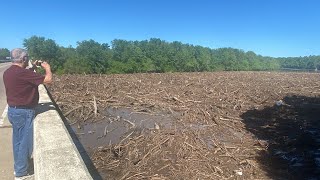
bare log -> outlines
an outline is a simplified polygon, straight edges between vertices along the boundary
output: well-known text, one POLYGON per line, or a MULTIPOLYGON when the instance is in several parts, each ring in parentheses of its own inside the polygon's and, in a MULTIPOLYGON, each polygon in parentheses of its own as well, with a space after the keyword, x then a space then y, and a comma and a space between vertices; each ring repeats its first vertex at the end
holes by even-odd
POLYGON ((72 112, 82 107, 82 105, 80 105, 72 109, 64 114, 65 118, 67 116, 72 112))
POLYGON ((97 107, 96 98, 97 97, 93 96, 93 102, 94 110, 95 118, 97 115, 97 107))

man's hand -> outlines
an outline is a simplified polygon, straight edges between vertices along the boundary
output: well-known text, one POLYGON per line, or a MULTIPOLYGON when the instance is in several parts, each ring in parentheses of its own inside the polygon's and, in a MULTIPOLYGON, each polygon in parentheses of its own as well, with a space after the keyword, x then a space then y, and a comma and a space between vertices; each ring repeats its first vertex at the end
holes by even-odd
POLYGON ((51 84, 52 82, 52 74, 50 65, 46 62, 43 62, 41 63, 42 69, 43 67, 46 72, 45 78, 43 83, 46 84, 51 84))
POLYGON ((35 64, 39 61, 37 59, 36 61, 32 61, 29 63, 33 66, 29 68, 29 70, 34 71, 38 70, 37 69, 37 65, 35 64))
POLYGON ((38 66, 39 62, 42 62, 40 60, 36 60, 32 62, 33 67, 34 66, 38 66))
POLYGON ((50 65, 46 62, 42 62, 41 65, 45 70, 51 70, 51 69, 50 65))

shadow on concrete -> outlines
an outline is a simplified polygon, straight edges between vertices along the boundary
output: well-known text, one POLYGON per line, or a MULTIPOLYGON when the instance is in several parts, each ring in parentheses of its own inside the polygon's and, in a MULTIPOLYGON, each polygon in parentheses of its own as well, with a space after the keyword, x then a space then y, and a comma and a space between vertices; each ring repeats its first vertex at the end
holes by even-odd
POLYGON ((56 109, 53 103, 39 103, 37 107, 35 109, 36 113, 35 116, 36 116, 43 113, 48 111, 50 110, 54 110, 56 109))
MULTIPOLYGON (((45 106, 49 111, 52 105, 53 105, 59 114, 65 125, 71 137, 81 156, 84 162, 87 167, 89 172, 93 179, 98 180, 102 180, 102 178, 98 172, 90 158, 90 157, 83 146, 80 142, 80 141, 66 119, 56 103, 55 102, 47 88, 46 87, 49 96, 53 103, 45 103, 42 105, 44 110, 45 110, 45 106)), ((44 112, 46 112, 45 111, 41 111, 44 112)), ((40 106, 41 108, 41 103, 40 106)))
POLYGON ((34 162, 32 157, 29 161, 29 165, 28 170, 27 170, 29 175, 33 175, 34 173, 34 162))
POLYGON ((260 152, 258 160, 271 179, 320 179, 320 97, 290 96, 286 96, 281 104, 259 110, 254 109, 246 112, 240 116, 243 118, 246 125, 246 129, 251 132, 260 140, 262 144, 266 144, 268 150, 260 152))
MULTIPOLYGON (((35 109, 35 118, 33 119, 36 119, 36 116, 50 110, 55 110, 54 104, 52 103, 39 103, 37 107, 35 109)), ((29 158, 29 162, 28 173, 29 175, 33 175, 34 173, 34 161, 32 156, 30 160, 29 158)))

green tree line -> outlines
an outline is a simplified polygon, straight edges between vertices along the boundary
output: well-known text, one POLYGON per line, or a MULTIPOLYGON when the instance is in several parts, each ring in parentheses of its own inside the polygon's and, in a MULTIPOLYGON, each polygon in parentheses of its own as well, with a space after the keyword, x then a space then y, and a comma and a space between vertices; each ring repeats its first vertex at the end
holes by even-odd
POLYGON ((6 60, 7 57, 10 57, 10 51, 6 48, 0 48, 0 60, 6 60))
POLYGON ((320 56, 306 56, 302 57, 292 57, 282 58, 278 58, 278 61, 281 67, 284 68, 301 69, 320 69, 320 56))
POLYGON ((251 51, 246 52, 242 50, 231 48, 225 48, 213 49, 205 47, 182 43, 177 41, 169 42, 156 38, 151 38, 150 40, 138 41, 130 41, 118 39, 113 40, 110 44, 106 43, 99 43, 93 40, 86 40, 78 42, 76 47, 63 47, 56 44, 54 40, 36 36, 24 39, 23 45, 29 51, 29 55, 34 59, 44 59, 49 61, 54 72, 59 73, 133 73, 156 72, 191 72, 214 71, 251 71, 278 70, 281 68, 300 68, 309 69, 319 67, 320 56, 299 57, 291 58, 275 58, 258 55, 251 51))

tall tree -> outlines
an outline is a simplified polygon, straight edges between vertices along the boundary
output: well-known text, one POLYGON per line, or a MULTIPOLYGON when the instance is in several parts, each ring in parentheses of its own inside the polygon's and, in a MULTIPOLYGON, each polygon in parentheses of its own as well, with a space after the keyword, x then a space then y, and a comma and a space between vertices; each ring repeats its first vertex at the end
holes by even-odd
POLYGON ((54 40, 50 39, 46 39, 43 37, 33 36, 29 38, 24 40, 23 46, 27 49, 29 54, 33 59, 40 60, 45 60, 49 62, 53 71, 55 71, 59 68, 62 68, 64 62, 60 61, 60 49, 58 45, 56 44, 54 40))
POLYGON ((91 40, 78 42, 78 45, 76 49, 77 55, 78 60, 82 62, 84 64, 81 64, 89 67, 89 73, 105 73, 108 66, 108 64, 111 58, 111 55, 109 51, 110 50, 108 44, 101 44, 91 39, 91 40))

